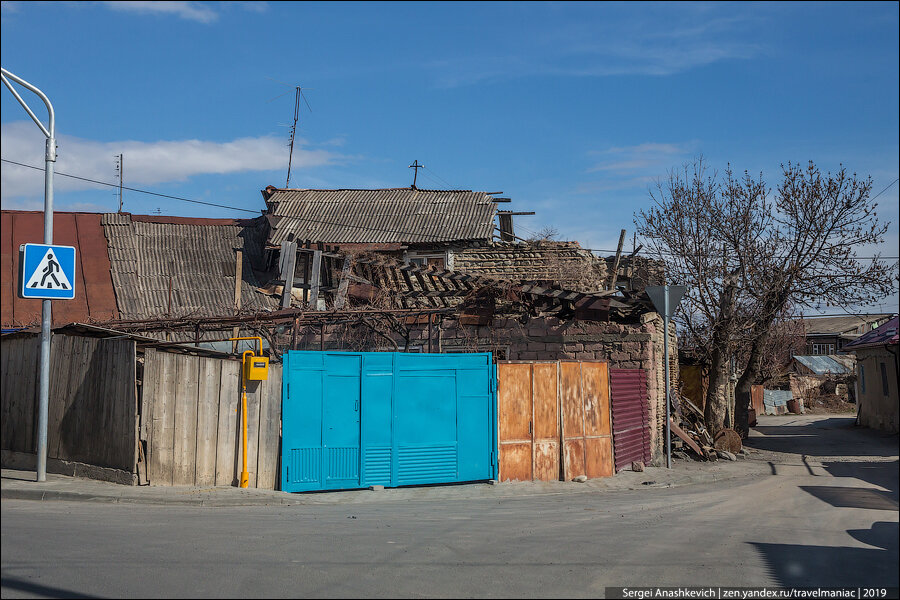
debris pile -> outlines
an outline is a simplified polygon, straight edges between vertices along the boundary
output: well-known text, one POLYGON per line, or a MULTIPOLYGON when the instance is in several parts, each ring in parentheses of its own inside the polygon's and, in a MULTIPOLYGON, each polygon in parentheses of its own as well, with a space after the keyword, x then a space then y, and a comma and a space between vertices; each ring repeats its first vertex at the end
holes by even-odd
POLYGON ((728 460, 735 460, 736 455, 741 454, 742 444, 740 435, 732 429, 724 429, 712 435, 706 428, 702 411, 698 408, 687 398, 679 397, 682 410, 672 416, 670 424, 673 435, 673 454, 685 458, 691 457, 696 460, 707 461, 715 461, 721 458, 728 460))

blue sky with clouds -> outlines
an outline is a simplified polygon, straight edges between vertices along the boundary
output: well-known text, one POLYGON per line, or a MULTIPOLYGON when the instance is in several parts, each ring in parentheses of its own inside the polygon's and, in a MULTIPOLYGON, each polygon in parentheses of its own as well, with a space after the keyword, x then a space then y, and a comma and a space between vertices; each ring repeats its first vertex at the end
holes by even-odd
MULTIPOLYGON (((538 212, 516 222, 523 234, 550 225, 589 248, 613 249, 621 227, 633 231, 632 212, 649 204, 648 187, 670 170, 702 154, 714 167, 762 172, 774 186, 782 163, 814 161, 825 170, 840 166, 873 178, 875 194, 897 180, 900 149, 898 130, 898 3, 513 3, 2 2, 2 65, 43 89, 55 104, 59 141, 58 171, 115 182, 115 154, 125 154, 125 185, 257 211, 263 208, 259 189, 285 184, 294 85, 303 85, 311 110, 302 104, 291 182, 292 188, 397 187, 411 184, 413 159, 425 164, 418 187, 502 191, 513 200, 512 209, 538 212)), ((2 158, 41 166, 42 137, 7 90, 2 92, 2 158)), ((43 174, 2 163, 2 199, 4 208, 41 208, 43 174)), ((59 210, 116 210, 114 190, 58 177, 56 199, 59 210)), ((247 214, 126 192, 125 211, 196 216, 239 216, 247 214)), ((880 216, 892 222, 884 253, 898 255, 898 182, 879 197, 880 216)))

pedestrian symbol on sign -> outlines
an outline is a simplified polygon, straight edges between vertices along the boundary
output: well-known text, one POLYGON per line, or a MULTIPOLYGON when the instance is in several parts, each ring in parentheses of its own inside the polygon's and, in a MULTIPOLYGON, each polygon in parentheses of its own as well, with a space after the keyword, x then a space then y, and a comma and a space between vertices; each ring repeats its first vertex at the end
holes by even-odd
POLYGON ((52 249, 47 251, 44 257, 26 285, 29 288, 48 289, 46 290, 59 289, 66 290, 71 288, 71 284, 55 259, 52 249))
POLYGON ((26 298, 57 299, 70 299, 74 297, 75 264, 75 251, 74 247, 49 245, 25 244, 20 248, 21 286, 21 297, 26 298))

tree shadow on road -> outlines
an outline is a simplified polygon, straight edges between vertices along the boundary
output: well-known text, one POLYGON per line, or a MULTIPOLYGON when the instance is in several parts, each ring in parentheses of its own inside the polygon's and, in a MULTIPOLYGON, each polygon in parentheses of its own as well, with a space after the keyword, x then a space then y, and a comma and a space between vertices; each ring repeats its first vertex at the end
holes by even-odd
POLYGON ((744 442, 747 447, 759 450, 815 456, 898 456, 898 436, 854 425, 854 419, 845 417, 833 417, 811 422, 786 422, 785 424, 761 425, 754 427, 750 437, 744 442))
POLYGON ((4 575, 0 580, 0 587, 3 591, 3 597, 7 597, 8 593, 14 590, 39 597, 70 599, 71 598, 98 598, 100 597, 55 587, 47 586, 21 579, 4 575))
POLYGON ((878 548, 836 547, 809 545, 777 544, 750 542, 761 555, 772 578, 785 587, 897 587, 899 578, 897 569, 898 553, 898 522, 877 522, 869 530, 849 530, 848 534, 861 542, 878 548))

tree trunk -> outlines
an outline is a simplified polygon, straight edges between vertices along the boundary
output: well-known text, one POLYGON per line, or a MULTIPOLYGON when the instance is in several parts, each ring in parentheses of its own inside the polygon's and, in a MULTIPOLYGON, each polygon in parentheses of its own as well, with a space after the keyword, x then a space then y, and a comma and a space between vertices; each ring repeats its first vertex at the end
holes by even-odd
POLYGON ((708 431, 712 437, 719 431, 725 428, 725 423, 728 400, 727 385, 729 385, 727 366, 728 362, 727 353, 717 347, 713 349, 712 363, 709 370, 709 380, 704 411, 704 418, 708 431))
POLYGON ((779 290, 774 295, 770 295, 764 304, 763 318, 754 328, 754 335, 746 368, 737 382, 735 397, 735 429, 745 440, 749 433, 749 409, 751 402, 751 388, 756 382, 759 376, 763 351, 769 339, 772 326, 785 304, 787 296, 785 290, 779 290))
POLYGON ((712 353, 704 418, 709 433, 713 436, 719 431, 724 428, 729 396, 727 386, 730 385, 728 374, 728 362, 730 358, 730 345, 729 341, 734 320, 735 302, 735 297, 737 286, 737 271, 726 276, 721 297, 719 318, 712 335, 712 353))

